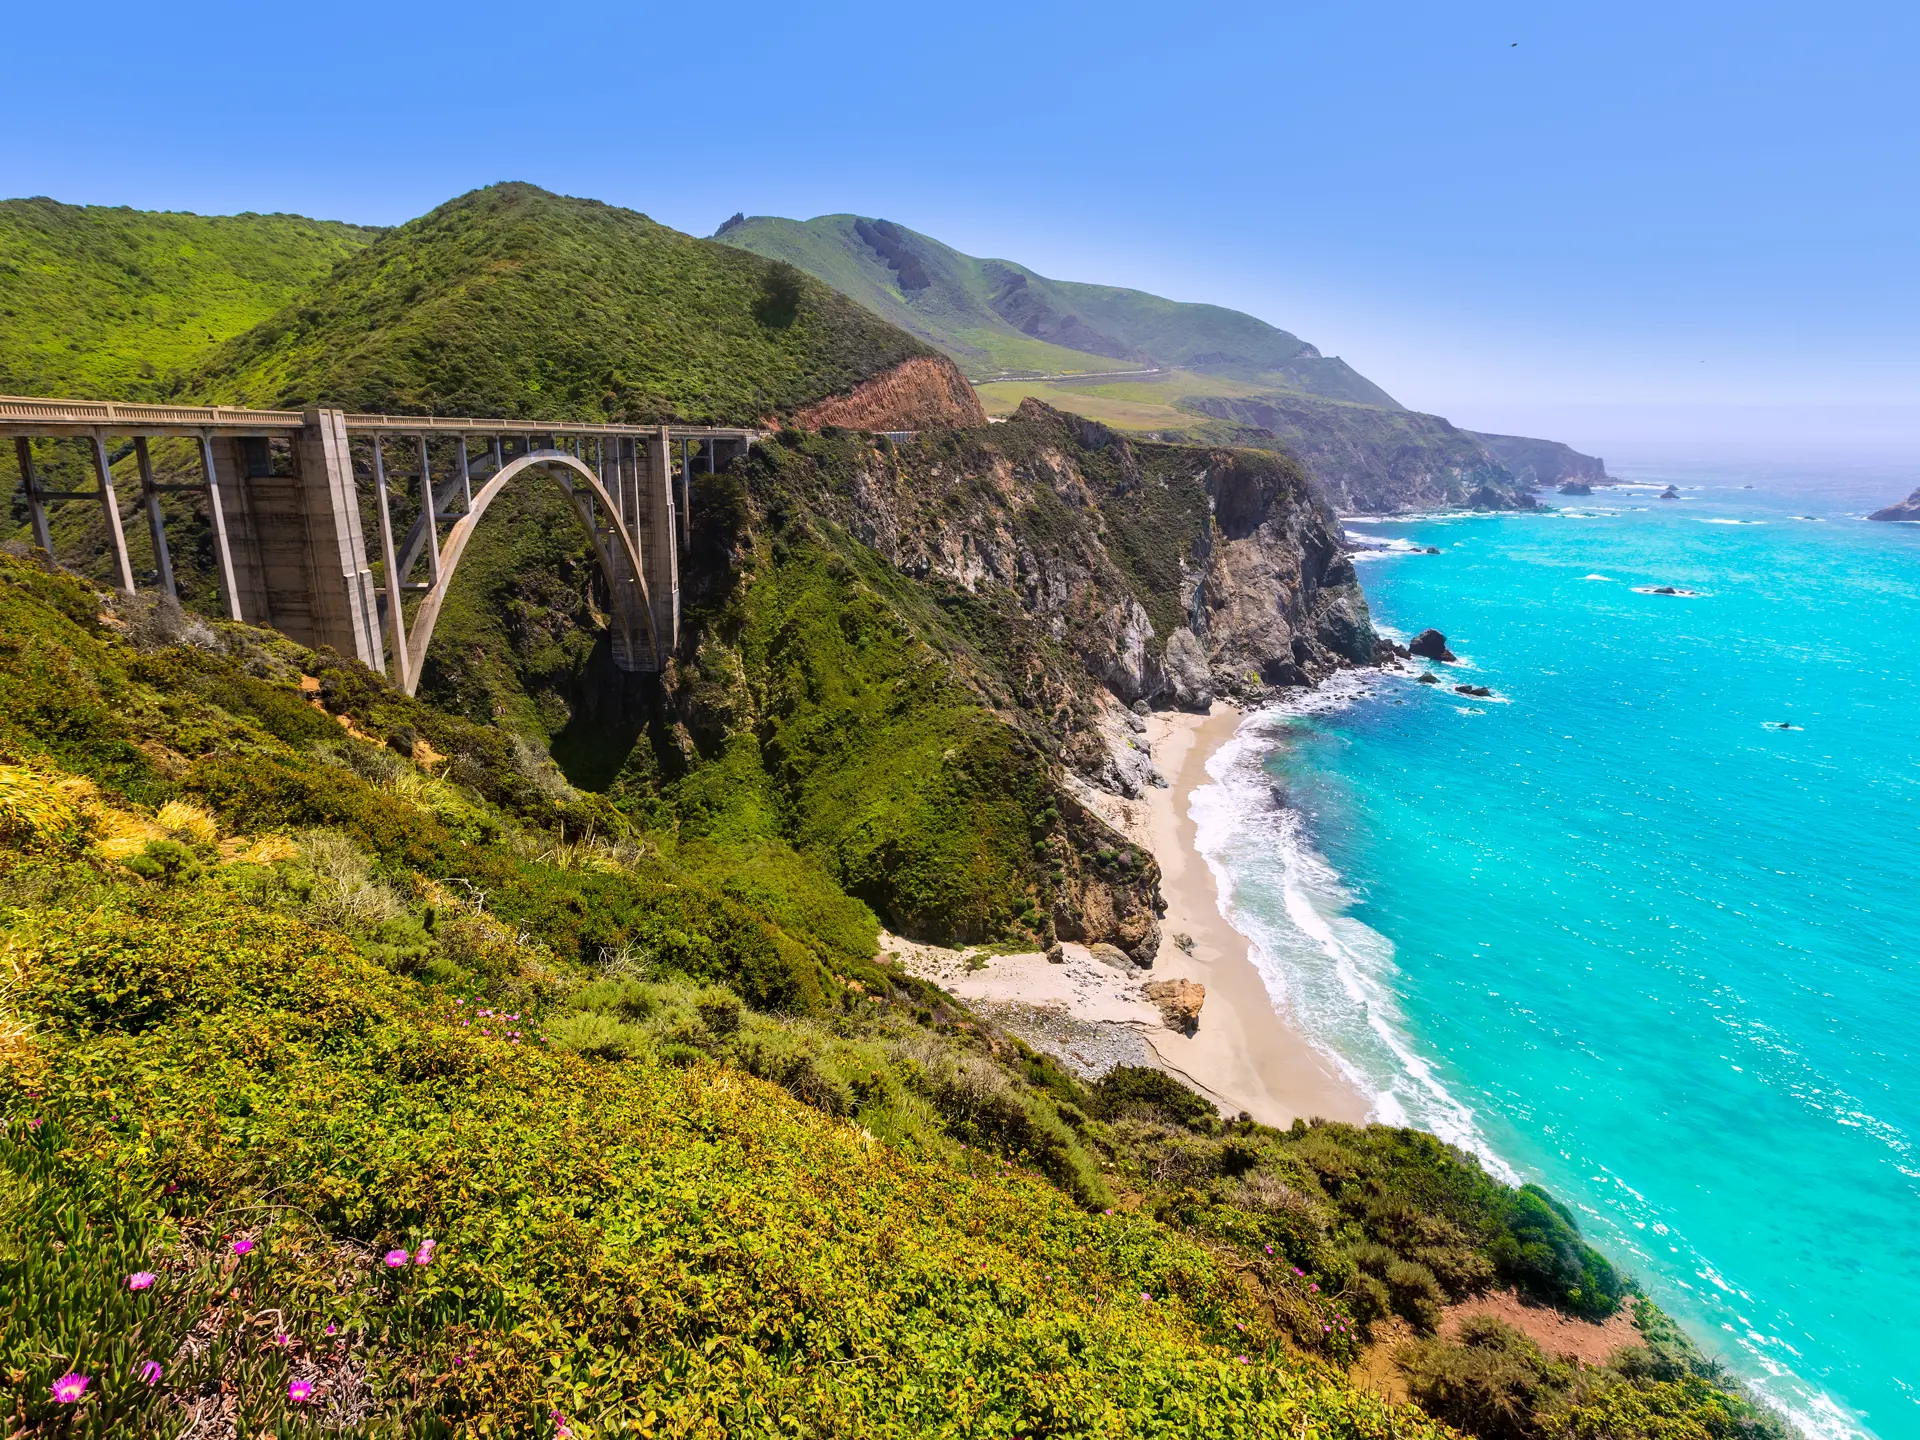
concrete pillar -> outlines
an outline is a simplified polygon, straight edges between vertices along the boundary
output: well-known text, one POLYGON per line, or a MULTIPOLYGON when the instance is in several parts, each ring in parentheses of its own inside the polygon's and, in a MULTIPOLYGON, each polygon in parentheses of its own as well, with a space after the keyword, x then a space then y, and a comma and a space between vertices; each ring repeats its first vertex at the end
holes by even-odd
POLYGON ((661 669, 677 648, 679 613, 678 558, 676 511, 672 489, 671 438, 665 426, 645 441, 645 485, 636 514, 637 543, 645 573, 660 652, 654 658, 654 669, 661 669))
POLYGON ((105 447, 105 437, 96 430, 90 438, 91 451, 107 528, 109 546, 115 562, 120 589, 130 595, 136 592, 109 461, 105 447))
POLYGON ((393 540, 389 493, 385 471, 381 436, 376 432, 371 438, 378 516, 387 594, 392 656, 390 674, 398 686, 409 695, 414 689, 403 605, 403 581, 393 540))
POLYGON ((135 448, 144 502, 159 583, 166 596, 177 599, 177 589, 171 565, 158 492, 155 487, 147 437, 141 436, 135 438, 135 448))
POLYGON ((223 600, 231 620, 259 624, 269 623, 264 611, 264 587, 257 581, 257 567, 250 565, 243 484, 237 444, 227 436, 216 441, 210 432, 202 432, 198 439, 223 600))
POLYGON ((308 639, 288 629, 291 636, 310 646, 328 645, 380 672, 385 670, 372 575, 363 535, 344 413, 337 410, 308 410, 295 440, 297 502, 304 528, 308 639))
POLYGON ((32 529, 35 543, 51 562, 53 555, 49 526, 42 492, 29 438, 23 436, 16 438, 16 454, 29 508, 32 529))

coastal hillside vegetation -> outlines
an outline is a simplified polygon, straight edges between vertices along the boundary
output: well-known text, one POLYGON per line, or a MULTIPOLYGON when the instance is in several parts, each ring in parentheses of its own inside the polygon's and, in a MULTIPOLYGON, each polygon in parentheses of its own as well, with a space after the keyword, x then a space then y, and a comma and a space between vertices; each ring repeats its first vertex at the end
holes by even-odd
MULTIPOLYGON (((1224 1119, 1158 1071, 1120 1071, 1087 1086, 876 954, 873 913, 807 857, 762 834, 684 844, 568 784, 535 746, 396 693, 358 665, 145 598, 111 604, 76 579, 0 556, 0 1264, 6 1310, 0 1404, 16 1433, 561 1435, 922 1434, 1439 1436, 1437 1422, 1351 1386, 1343 1371, 1388 1317, 1429 1335, 1448 1301, 1501 1284, 1579 1315, 1610 1314, 1631 1289, 1543 1192, 1509 1189, 1428 1135, 1304 1122, 1285 1132, 1224 1119)), ((1432 1341, 1408 1374, 1435 1414, 1490 1435, 1716 1437, 1761 1433, 1762 1421, 1647 1307, 1638 1344, 1613 1363, 1515 1387, 1531 1356, 1482 1365, 1483 1340, 1432 1341)))
POLYGON ((1252 316, 1219 306, 1174 301, 1133 289, 1048 279, 1013 261, 974 258, 889 220, 833 214, 803 222, 770 217, 739 217, 720 228, 716 240, 793 264, 954 357, 977 380, 1008 372, 1085 372, 1147 367, 1180 368, 1267 382, 1322 396, 1396 408, 1395 401, 1339 360, 1324 358, 1311 344, 1252 316))
POLYGON ((221 343, 263 321, 330 273, 334 265, 367 246, 381 232, 367 227, 281 215, 207 216, 136 211, 125 207, 73 206, 38 197, 0 202, 0 393, 149 401, 172 393, 176 378, 221 343))
POLYGON ((674 420, 747 425, 840 391, 929 348, 792 267, 681 234, 632 211, 510 182, 471 192, 391 231, 273 316, 229 342, 180 384, 181 396, 263 406, 331 405, 365 411, 647 422, 674 420))

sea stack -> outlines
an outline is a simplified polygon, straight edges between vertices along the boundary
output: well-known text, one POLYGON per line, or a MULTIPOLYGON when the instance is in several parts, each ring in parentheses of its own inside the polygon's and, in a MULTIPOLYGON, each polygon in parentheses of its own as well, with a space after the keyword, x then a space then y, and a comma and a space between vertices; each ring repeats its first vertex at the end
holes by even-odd
POLYGON ((1416 636, 1409 644, 1408 650, 1411 655, 1442 662, 1454 662, 1458 657, 1448 648, 1445 635, 1436 629, 1428 628, 1416 636))
POLYGON ((1675 486, 1670 484, 1660 495, 1658 498, 1662 500, 1678 500, 1682 497, 1675 486))

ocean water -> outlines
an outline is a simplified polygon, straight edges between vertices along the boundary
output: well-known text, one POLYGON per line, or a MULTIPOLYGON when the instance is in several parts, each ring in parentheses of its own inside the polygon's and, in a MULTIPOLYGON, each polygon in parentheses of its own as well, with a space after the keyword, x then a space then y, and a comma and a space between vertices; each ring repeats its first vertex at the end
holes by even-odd
POLYGON ((1438 546, 1441 554, 1380 553, 1360 568, 1378 623, 1403 637, 1436 625, 1462 659, 1439 686, 1375 679, 1293 711, 1255 716, 1210 765, 1216 782, 1195 794, 1199 842, 1277 1000, 1371 1094, 1378 1118, 1423 1126, 1478 1152, 1498 1174, 1539 1179, 1577 1207, 1585 1232, 1762 1395, 1816 1437, 1920 1435, 1920 747, 1920 526, 1869 524, 1860 517, 1913 487, 1908 467, 1695 459, 1616 466, 1644 486, 1560 498, 1551 516, 1443 516, 1350 524, 1373 541, 1438 546), (1492 687, 1491 701, 1454 694, 1467 681, 1492 687), (1700 592, 1694 597, 1637 593, 1658 584, 1700 592), (1653 498, 1670 481, 1682 500, 1653 498))

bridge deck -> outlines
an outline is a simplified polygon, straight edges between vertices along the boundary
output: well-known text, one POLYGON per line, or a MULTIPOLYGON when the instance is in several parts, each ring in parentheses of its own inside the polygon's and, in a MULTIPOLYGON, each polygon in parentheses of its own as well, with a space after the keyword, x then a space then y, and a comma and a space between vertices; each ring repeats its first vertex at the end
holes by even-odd
MULTIPOLYGON (((183 406, 29 397, 0 396, 0 436, 27 437, 88 436, 96 433, 194 436, 210 432, 259 435, 301 430, 307 419, 302 412, 255 410, 216 406, 183 406)), ((539 420, 503 418, 346 414, 345 425, 350 434, 389 435, 454 434, 546 435, 557 434, 602 437, 658 438, 663 427, 563 420, 539 420)), ((669 424, 665 428, 671 441, 754 440, 760 432, 748 428, 669 424)))

